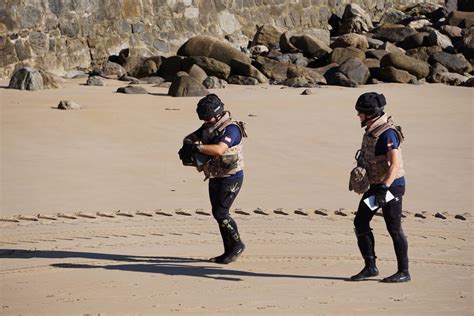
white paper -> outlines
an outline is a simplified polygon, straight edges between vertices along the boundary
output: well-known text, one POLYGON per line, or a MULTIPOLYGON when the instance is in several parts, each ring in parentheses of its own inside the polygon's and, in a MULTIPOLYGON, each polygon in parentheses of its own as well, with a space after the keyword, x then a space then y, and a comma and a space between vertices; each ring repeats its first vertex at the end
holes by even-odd
MULTIPOLYGON (((371 196, 370 196, 365 199, 364 198, 364 202, 369 208, 369 209, 373 211, 378 209, 379 207, 374 195, 373 195, 371 196)), ((388 202, 394 199, 394 197, 392 193, 388 190, 385 198, 386 202, 388 202)))

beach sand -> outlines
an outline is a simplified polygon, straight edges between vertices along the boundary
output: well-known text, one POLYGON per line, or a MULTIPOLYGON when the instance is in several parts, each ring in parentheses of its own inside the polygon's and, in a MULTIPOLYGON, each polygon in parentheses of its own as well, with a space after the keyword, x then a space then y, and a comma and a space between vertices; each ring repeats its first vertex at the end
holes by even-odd
MULTIPOLYGON (((192 168, 182 166, 177 155, 183 137, 200 126, 195 111, 198 98, 174 98, 166 96, 167 89, 143 85, 152 95, 126 95, 114 93, 124 82, 107 80, 105 88, 84 86, 85 79, 67 80, 61 89, 34 92, 0 89, 1 115, 1 218, 24 217, 17 222, 0 222, 1 315, 20 314, 144 314, 282 314, 444 314, 472 315, 473 303, 473 106, 473 89, 440 85, 413 85, 381 84, 353 89, 337 87, 313 88, 310 96, 299 95, 304 90, 274 86, 231 86, 222 90, 215 90, 235 117, 247 123, 249 138, 245 140, 245 181, 232 211, 247 247, 240 261, 227 265, 215 265, 204 260, 222 252, 217 226, 211 216, 199 214, 195 210, 210 213, 206 181, 192 168), (405 284, 386 284, 374 282, 395 272, 396 264, 393 248, 382 218, 376 215, 373 221, 380 276, 365 282, 347 282, 346 278, 360 270, 362 265, 351 223, 360 197, 347 189, 349 172, 355 164, 354 157, 363 133, 353 105, 360 94, 369 91, 384 93, 388 102, 386 110, 403 129, 406 139, 403 150, 407 181, 404 228, 409 240, 412 281, 405 284), (83 106, 81 111, 63 111, 55 109, 60 100, 71 100, 83 106), (58 218, 57 213, 72 215, 78 212, 96 217, 58 218), (327 217, 315 214, 315 209, 326 209, 327 217), (37 214, 48 215, 57 219, 36 218, 37 214), (434 218, 437 212, 445 214, 446 219, 434 218), (279 207, 289 215, 275 214, 279 207), (250 215, 237 214, 234 209, 240 209, 250 215), (98 211, 115 217, 96 216, 98 211), (153 216, 136 215, 139 210, 153 216), (346 216, 334 214, 340 208, 346 216), (154 213, 159 209, 171 216, 154 213), (308 215, 295 214, 299 208, 308 215), (269 215, 256 214, 258 208, 269 215), (457 219, 454 215, 463 215, 466 220, 457 219)), ((0 81, 4 88, 9 82, 0 81)))

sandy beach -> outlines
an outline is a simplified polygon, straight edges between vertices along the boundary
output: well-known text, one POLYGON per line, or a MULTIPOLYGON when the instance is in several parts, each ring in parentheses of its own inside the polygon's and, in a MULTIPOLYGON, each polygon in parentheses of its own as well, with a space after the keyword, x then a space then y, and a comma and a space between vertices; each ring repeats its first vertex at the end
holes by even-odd
POLYGON ((32 92, 7 89, 8 81, 0 81, 1 131, 1 192, 0 218, 19 222, 0 221, 1 315, 112 315, 225 314, 302 315, 351 314, 472 315, 474 309, 473 292, 473 126, 474 89, 433 84, 409 85, 388 84, 368 85, 358 88, 329 87, 313 88, 310 96, 299 95, 304 90, 271 85, 235 86, 215 91, 235 117, 247 123, 249 138, 245 140, 246 168, 243 188, 232 208, 247 249, 240 261, 225 266, 209 263, 206 259, 221 252, 220 236, 210 213, 206 182, 194 169, 182 166, 177 154, 183 137, 200 126, 195 110, 198 98, 173 98, 166 95, 168 89, 143 85, 150 95, 126 95, 114 93, 124 82, 107 79, 105 87, 84 87, 85 78, 65 81, 64 88, 32 92), (346 278, 359 271, 362 265, 354 234, 352 221, 359 197, 348 189, 348 175, 355 163, 354 154, 360 145, 362 133, 354 107, 357 97, 368 90, 383 93, 389 102, 386 110, 403 129, 406 139, 403 150, 407 181, 404 228, 408 237, 412 281, 404 284, 387 285, 376 281, 395 272, 396 262, 391 241, 381 216, 373 219, 380 276, 365 282, 346 282, 346 278), (81 111, 63 111, 55 109, 60 100, 71 100, 83 106, 81 111), (58 217, 58 213, 75 215, 75 219, 58 217), (439 211, 446 219, 434 217, 439 211), (319 209, 328 216, 315 214, 319 209))

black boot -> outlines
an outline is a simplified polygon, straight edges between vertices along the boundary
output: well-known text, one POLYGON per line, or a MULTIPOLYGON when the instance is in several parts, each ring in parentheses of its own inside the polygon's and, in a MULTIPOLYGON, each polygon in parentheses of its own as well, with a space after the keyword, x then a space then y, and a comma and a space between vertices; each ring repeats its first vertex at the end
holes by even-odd
POLYGON ((213 258, 215 263, 223 264, 227 264, 236 261, 241 255, 245 249, 245 244, 241 241, 240 236, 238 232, 237 226, 235 222, 232 218, 224 219, 220 225, 224 231, 226 236, 230 243, 230 247, 228 253, 227 251, 221 256, 213 258))
POLYGON ((407 282, 411 280, 411 279, 410 275, 408 271, 399 271, 394 274, 381 280, 381 282, 388 283, 396 283, 407 282))
POLYGON ((380 273, 379 272, 375 264, 375 257, 371 257, 369 258, 365 258, 365 267, 357 274, 353 276, 350 277, 351 281, 361 281, 367 279, 367 278, 376 276, 380 273))
POLYGON ((216 257, 210 258, 209 261, 211 262, 218 263, 222 263, 223 259, 229 254, 232 249, 232 244, 228 236, 226 229, 220 225, 219 224, 219 229, 223 243, 224 249, 224 253, 216 257))

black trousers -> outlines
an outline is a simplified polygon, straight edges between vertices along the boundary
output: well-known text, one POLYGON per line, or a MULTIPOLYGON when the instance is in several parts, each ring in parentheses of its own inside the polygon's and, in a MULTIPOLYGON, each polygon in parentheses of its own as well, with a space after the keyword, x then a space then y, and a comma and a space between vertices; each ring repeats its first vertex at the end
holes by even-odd
POLYGON ((240 191, 243 181, 243 177, 233 179, 225 178, 214 178, 209 180, 209 195, 211 203, 213 216, 219 224, 219 228, 223 241, 226 252, 234 246, 237 243, 241 242, 236 222, 231 217, 229 211, 232 204, 240 191))
MULTIPOLYGON (((389 189, 395 198, 389 202, 382 209, 383 215, 387 229, 392 239, 398 264, 398 271, 408 271, 408 243, 401 224, 402 206, 402 201, 405 191, 405 187, 397 186, 389 189)), ((359 249, 362 255, 365 259, 371 258, 375 258, 375 240, 370 226, 370 222, 376 212, 369 209, 363 200, 370 196, 374 195, 378 185, 374 185, 362 196, 354 222, 355 230, 357 236, 359 249)))

